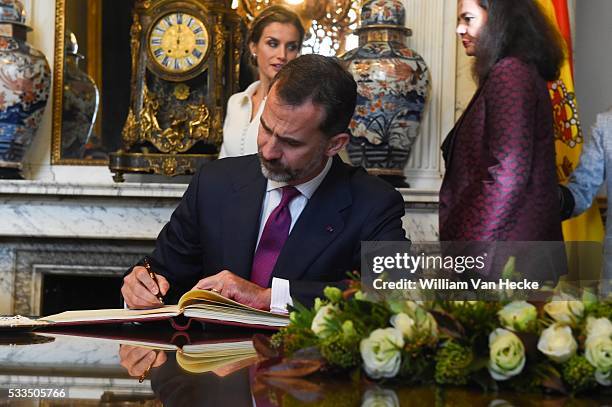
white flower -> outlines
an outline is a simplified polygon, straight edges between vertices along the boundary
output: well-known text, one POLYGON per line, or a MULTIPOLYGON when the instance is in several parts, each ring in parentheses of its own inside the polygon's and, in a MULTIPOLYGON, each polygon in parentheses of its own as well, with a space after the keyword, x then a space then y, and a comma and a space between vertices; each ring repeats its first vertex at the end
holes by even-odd
POLYGON ((612 384, 612 371, 608 371, 607 374, 605 374, 597 370, 596 370, 595 374, 595 378, 598 383, 603 386, 611 386, 612 384))
POLYGON ((401 312, 395 315, 390 318, 390 324, 394 327, 401 331, 405 339, 410 340, 414 338, 415 332, 415 321, 405 313, 401 312))
POLYGON ((543 331, 539 339, 537 346, 538 350, 557 363, 563 363, 576 353, 577 347, 577 343, 572 334, 571 328, 558 323, 552 325, 543 331))
POLYGON ((320 306, 320 307, 313 319, 311 326, 311 330, 318 336, 322 338, 326 336, 327 333, 328 321, 332 319, 338 308, 332 304, 320 306))
POLYGON ((606 335, 589 335, 585 342, 585 356, 589 363, 596 368, 596 379, 601 385, 608 386, 612 384, 612 334, 606 335))
POLYGON ((366 391, 363 397, 361 407, 399 407, 400 403, 397 395, 394 390, 386 389, 375 388, 366 391))
POLYGON ((509 379, 511 377, 520 374, 524 367, 526 359, 524 346, 521 340, 512 332, 502 328, 498 328, 489 335, 489 341, 490 357, 488 369, 493 379, 500 381, 509 379))
POLYGON ((505 328, 513 330, 522 331, 526 330, 537 318, 537 310, 535 306, 524 301, 514 301, 503 307, 498 313, 501 325, 505 328))
POLYGON ((386 378, 391 378, 397 375, 401 361, 401 350, 404 346, 404 342, 402 332, 395 328, 387 328, 385 329, 378 329, 373 331, 368 338, 361 340, 360 345, 360 351, 362 359, 364 363, 364 369, 367 375, 373 379, 386 378))
POLYGON ((583 303, 568 295, 563 295, 559 296, 554 296, 551 301, 544 306, 544 311, 556 322, 569 325, 575 327, 578 320, 582 318, 584 313, 584 307, 583 303))
POLYGON ((588 317, 587 319, 586 330, 587 336, 612 336, 612 323, 609 319, 604 317, 600 318, 588 317))

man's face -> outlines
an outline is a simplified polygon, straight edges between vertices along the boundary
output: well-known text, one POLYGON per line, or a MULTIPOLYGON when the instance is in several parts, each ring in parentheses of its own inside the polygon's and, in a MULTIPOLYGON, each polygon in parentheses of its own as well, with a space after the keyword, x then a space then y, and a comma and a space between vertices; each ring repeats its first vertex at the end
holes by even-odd
POLYGON ((325 113, 323 108, 307 102, 300 106, 290 106, 286 104, 278 97, 274 86, 269 92, 261 118, 257 140, 259 157, 263 175, 268 179, 296 185, 306 182, 318 175, 323 168, 329 156, 335 154, 333 146, 333 138, 329 139, 318 129, 324 117, 325 113))

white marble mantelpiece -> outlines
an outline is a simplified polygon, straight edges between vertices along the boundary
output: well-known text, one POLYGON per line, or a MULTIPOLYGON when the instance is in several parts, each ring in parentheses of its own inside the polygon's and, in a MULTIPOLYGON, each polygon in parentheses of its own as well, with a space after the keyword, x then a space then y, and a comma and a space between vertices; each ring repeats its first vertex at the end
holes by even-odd
MULTIPOLYGON (((0 236, 10 237, 62 238, 151 240, 155 239, 177 205, 186 188, 186 184, 127 183, 107 184, 87 184, 61 183, 45 181, 5 181, 0 182, 0 236)), ((407 214, 404 218, 404 226, 413 240, 435 240, 437 236, 437 191, 413 189, 399 189, 406 203, 407 214)))
POLYGON ((50 238, 123 239, 139 239, 146 240, 155 239, 161 228, 168 220, 186 188, 186 184, 162 184, 140 183, 108 184, 83 184, 59 183, 44 181, 0 181, 0 236, 50 238))

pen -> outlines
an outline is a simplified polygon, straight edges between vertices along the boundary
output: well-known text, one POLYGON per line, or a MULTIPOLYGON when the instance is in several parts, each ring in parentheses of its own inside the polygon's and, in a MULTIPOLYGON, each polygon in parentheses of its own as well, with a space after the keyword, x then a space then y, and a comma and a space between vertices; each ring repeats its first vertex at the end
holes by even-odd
POLYGON ((153 351, 155 355, 155 357, 153 361, 140 376, 139 379, 139 383, 143 383, 150 371, 153 366, 154 365, 157 358, 157 352, 153 351))
POLYGON ((157 298, 160 303, 161 304, 165 304, 164 303, 159 286, 157 279, 154 272, 153 272, 149 261, 147 257, 145 257, 143 261, 145 267, 150 277, 151 277, 158 287, 158 291, 157 298))

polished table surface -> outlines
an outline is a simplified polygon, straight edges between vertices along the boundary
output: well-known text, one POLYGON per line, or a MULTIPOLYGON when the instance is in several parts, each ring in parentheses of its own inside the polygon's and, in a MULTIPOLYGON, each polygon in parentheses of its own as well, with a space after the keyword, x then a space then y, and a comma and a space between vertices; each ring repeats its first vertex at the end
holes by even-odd
POLYGON ((220 343, 249 339, 254 332, 235 329, 193 330, 186 334, 173 332, 168 326, 157 324, 153 326, 136 326, 65 329, 59 332, 22 332, 0 331, 0 405, 91 406, 222 406, 226 407, 243 406, 334 406, 505 406, 612 406, 612 400, 600 397, 573 399, 566 397, 508 393, 485 394, 474 388, 406 387, 388 384, 354 384, 347 378, 340 375, 317 375, 303 379, 266 379, 256 373, 253 359, 211 372, 194 374, 184 371, 177 362, 176 351, 163 351, 133 346, 134 341, 183 344, 190 343, 220 343), (139 380, 146 370, 144 381, 139 380), (151 364, 160 365, 148 369, 151 364))

